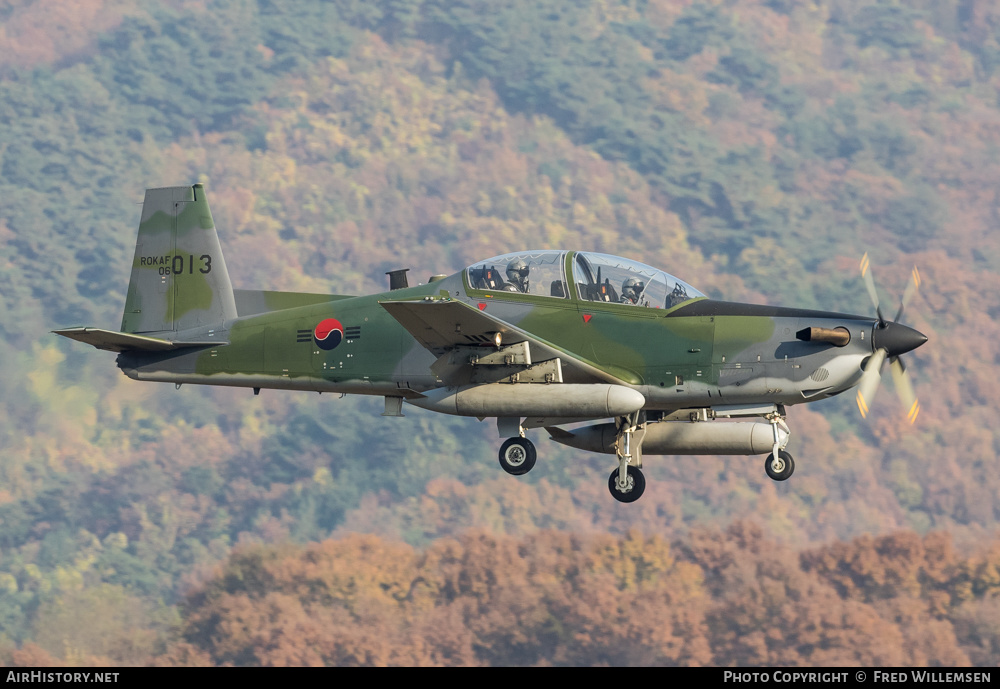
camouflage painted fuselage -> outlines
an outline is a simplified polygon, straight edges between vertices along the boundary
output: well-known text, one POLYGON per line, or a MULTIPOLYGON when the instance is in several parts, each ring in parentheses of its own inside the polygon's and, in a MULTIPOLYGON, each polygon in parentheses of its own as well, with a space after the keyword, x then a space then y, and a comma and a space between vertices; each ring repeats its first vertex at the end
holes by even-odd
MULTIPOLYGON (((55 332, 118 353, 118 365, 136 380, 384 395, 434 407, 424 396, 433 390, 503 384, 522 386, 543 407, 546 396, 560 396, 558 388, 540 389, 538 385, 610 385, 640 393, 642 409, 665 410, 762 403, 784 406, 826 397, 847 390, 861 379, 863 361, 872 354, 874 319, 840 314, 711 301, 682 281, 627 259, 583 252, 539 251, 499 257, 427 284, 361 297, 233 290, 203 185, 146 190, 121 332, 81 327, 55 332), (811 329, 827 331, 826 339, 802 335, 811 329), (499 262, 505 262, 510 283, 500 278, 499 262)), ((566 389, 574 395, 588 394, 584 387, 566 389)))
MULTIPOLYGON (((871 336, 875 321, 871 318, 696 299, 668 310, 580 300, 574 289, 568 299, 550 299, 523 294, 470 289, 463 272, 429 284, 367 296, 354 297, 236 292, 238 317, 211 327, 175 333, 187 340, 203 340, 211 334, 228 345, 164 352, 125 351, 117 361, 128 376, 140 380, 412 397, 454 383, 431 370, 437 358, 380 305, 387 301, 458 301, 526 332, 574 360, 585 363, 643 394, 650 410, 755 403, 795 404, 829 396, 850 388, 860 378, 863 360, 872 353, 871 336), (847 328, 851 340, 846 346, 798 340, 795 334, 809 327, 847 328), (332 319, 342 325, 342 340, 330 350, 322 348, 316 338, 317 325, 332 319)), ((488 348, 493 344, 468 337, 466 345, 488 348)))

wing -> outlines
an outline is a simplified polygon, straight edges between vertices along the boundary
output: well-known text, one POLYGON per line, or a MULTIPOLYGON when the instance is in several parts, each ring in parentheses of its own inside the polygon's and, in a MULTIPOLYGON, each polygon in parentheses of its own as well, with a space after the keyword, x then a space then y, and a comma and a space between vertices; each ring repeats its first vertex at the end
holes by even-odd
POLYGON ((447 299, 425 299, 412 301, 384 301, 380 303, 419 343, 439 358, 431 368, 448 384, 484 383, 501 381, 636 384, 640 382, 631 372, 599 366, 515 326, 459 301, 447 299), (502 346, 496 348, 495 337, 499 332, 502 346))

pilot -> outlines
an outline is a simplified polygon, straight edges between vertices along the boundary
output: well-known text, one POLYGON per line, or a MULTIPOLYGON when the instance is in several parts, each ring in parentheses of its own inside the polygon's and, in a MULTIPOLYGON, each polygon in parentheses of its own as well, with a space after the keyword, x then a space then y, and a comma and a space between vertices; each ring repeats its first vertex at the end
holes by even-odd
POLYGON ((529 272, 529 266, 523 259, 516 259, 507 264, 506 273, 509 282, 503 287, 508 291, 515 291, 524 293, 528 293, 529 282, 528 278, 529 272))
POLYGON ((622 283, 622 290, 620 298, 620 303, 639 305, 645 285, 643 282, 633 277, 629 277, 622 283))

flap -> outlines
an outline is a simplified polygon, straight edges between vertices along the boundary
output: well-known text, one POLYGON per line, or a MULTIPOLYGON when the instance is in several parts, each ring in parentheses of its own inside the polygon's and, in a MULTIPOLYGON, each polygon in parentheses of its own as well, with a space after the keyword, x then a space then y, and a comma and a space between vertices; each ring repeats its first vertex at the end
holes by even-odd
POLYGON ((151 351, 166 351, 190 347, 203 347, 224 345, 229 343, 223 340, 201 341, 173 341, 130 333, 126 333, 89 327, 78 327, 51 331, 56 334, 91 345, 98 349, 119 352, 130 350, 151 351))
POLYGON ((448 299, 423 299, 407 301, 384 301, 380 303, 420 344, 439 357, 456 347, 474 345, 493 346, 496 333, 500 333, 504 345, 530 342, 533 360, 560 358, 564 383, 639 383, 638 378, 630 372, 622 370, 616 375, 600 367, 514 326, 462 302, 448 299))

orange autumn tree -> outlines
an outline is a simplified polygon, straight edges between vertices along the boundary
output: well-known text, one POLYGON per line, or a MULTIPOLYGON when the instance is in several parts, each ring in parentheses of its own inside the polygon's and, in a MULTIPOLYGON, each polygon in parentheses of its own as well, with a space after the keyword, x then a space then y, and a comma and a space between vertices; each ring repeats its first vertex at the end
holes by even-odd
MULTIPOLYGON (((179 638, 156 662, 166 664, 304 665, 720 665, 724 666, 963 665, 987 657, 997 638, 984 620, 967 610, 966 581, 984 582, 995 572, 997 547, 967 558, 955 556, 946 538, 902 533, 874 541, 868 538, 801 553, 768 539, 759 526, 741 521, 723 531, 701 527, 675 543, 634 531, 622 537, 541 532, 517 538, 476 531, 435 541, 422 551, 381 537, 355 535, 305 546, 257 546, 238 551, 205 587, 186 601, 179 638), (877 584, 891 579, 900 585, 890 592, 877 584)), ((974 600, 994 600, 978 582, 974 600)))

